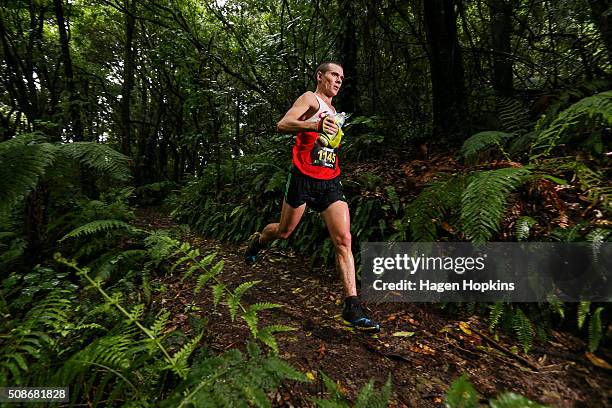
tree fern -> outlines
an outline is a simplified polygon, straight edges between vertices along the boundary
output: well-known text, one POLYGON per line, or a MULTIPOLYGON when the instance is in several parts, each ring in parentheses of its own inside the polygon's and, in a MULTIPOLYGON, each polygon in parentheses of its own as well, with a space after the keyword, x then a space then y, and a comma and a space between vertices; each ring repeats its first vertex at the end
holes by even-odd
POLYGON ((526 181, 527 177, 530 173, 530 169, 524 167, 520 168, 504 168, 495 170, 478 172, 473 175, 461 198, 461 224, 467 238, 475 242, 486 242, 499 230, 500 220, 504 213, 507 196, 526 181))
POLYGON ((472 164, 478 162, 479 156, 488 150, 495 147, 500 147, 513 137, 513 134, 499 131, 485 131, 474 134, 463 143, 460 153, 467 162, 472 164))
POLYGON ((571 106, 559 114, 555 120, 544 130, 540 134, 532 146, 530 154, 531 159, 535 160, 549 155, 553 148, 557 146, 565 132, 579 124, 584 123, 586 119, 597 118, 601 117, 608 126, 612 123, 612 91, 607 91, 595 95, 584 98, 571 106))

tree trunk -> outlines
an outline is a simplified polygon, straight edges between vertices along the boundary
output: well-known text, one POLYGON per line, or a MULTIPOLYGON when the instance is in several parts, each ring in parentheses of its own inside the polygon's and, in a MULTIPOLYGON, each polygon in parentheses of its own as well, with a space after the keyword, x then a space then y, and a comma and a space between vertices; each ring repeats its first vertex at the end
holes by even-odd
POLYGON ((134 65, 135 53, 133 47, 133 40, 135 28, 135 0, 124 0, 124 4, 126 8, 127 12, 125 16, 126 40, 124 49, 123 74, 121 109, 122 134, 121 145, 122 153, 131 157, 131 134, 130 105, 131 95, 134 79, 134 65))
POLYGON ((510 35, 512 30, 512 21, 511 23, 513 5, 514 1, 510 0, 492 0, 489 4, 489 8, 491 17, 490 22, 490 27, 492 39, 493 57, 493 87, 496 96, 507 97, 513 95, 513 63, 510 57, 511 51, 510 35))
POLYGON ((455 5, 454 0, 424 0, 424 7, 425 22, 430 50, 430 59, 433 100, 433 133, 436 138, 463 138, 469 129, 469 122, 466 124, 467 112, 467 98, 465 89, 462 57, 457 36, 455 5))
POLYGON ((358 17, 355 11, 356 3, 350 0, 339 0, 339 8, 345 12, 342 15, 342 30, 339 40, 340 58, 344 73, 345 81, 343 84, 340 99, 342 110, 347 112, 356 113, 359 111, 359 104, 357 100, 357 51, 358 45, 356 35, 355 21, 358 17))
POLYGON ((64 18, 64 13, 62 0, 54 0, 55 11, 60 40, 60 45, 67 89, 69 94, 69 110, 72 126, 72 135, 74 141, 83 141, 83 130, 78 103, 78 97, 75 85, 72 64, 69 47, 69 40, 66 28, 66 22, 64 18))

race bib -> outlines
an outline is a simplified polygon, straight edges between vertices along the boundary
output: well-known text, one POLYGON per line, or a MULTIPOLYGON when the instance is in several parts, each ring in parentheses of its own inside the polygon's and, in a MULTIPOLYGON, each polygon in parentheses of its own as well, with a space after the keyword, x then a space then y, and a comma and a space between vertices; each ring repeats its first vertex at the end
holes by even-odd
POLYGON ((319 166, 323 167, 332 168, 332 169, 336 167, 338 148, 334 149, 326 147, 321 146, 316 142, 311 152, 311 158, 313 166, 319 166))

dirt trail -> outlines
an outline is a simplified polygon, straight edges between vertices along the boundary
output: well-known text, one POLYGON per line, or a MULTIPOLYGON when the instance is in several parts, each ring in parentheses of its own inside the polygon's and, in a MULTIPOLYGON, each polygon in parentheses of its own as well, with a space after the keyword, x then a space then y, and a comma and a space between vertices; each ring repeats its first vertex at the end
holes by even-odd
MULTIPOLYGON (((441 407, 449 384, 463 373, 467 374, 479 393, 488 399, 504 391, 518 392, 541 403, 557 407, 612 407, 612 372, 596 367, 586 359, 584 342, 568 334, 555 332, 548 342, 538 345, 526 356, 521 352, 513 356, 502 351, 511 349, 515 342, 501 334, 495 341, 482 318, 476 317, 460 319, 455 315, 450 318, 432 304, 369 304, 370 316, 382 323, 383 329, 377 338, 354 332, 344 326, 339 319, 341 310, 341 286, 333 268, 311 269, 307 259, 287 251, 270 250, 252 267, 247 267, 242 260, 243 247, 211 239, 189 232, 182 237, 205 253, 215 252, 226 262, 220 280, 233 287, 247 280, 261 280, 242 299, 247 304, 264 301, 282 304, 284 309, 260 312, 260 325, 283 324, 295 327, 296 331, 277 335, 280 355, 301 371, 313 373, 318 378, 310 384, 287 384, 273 398, 275 406, 312 406, 309 398, 326 396, 317 373, 322 371, 338 382, 349 398, 354 398, 359 390, 370 378, 375 378, 377 388, 392 375, 392 407, 441 407), (398 332, 413 332, 409 337, 392 336, 398 332)), ((235 347, 244 350, 250 332, 241 318, 232 323, 224 306, 213 309, 211 292, 205 290, 199 297, 193 298, 193 281, 181 283, 179 277, 163 277, 168 290, 163 296, 163 306, 172 311, 177 327, 189 333, 186 310, 198 308, 201 315, 208 318, 208 343, 217 351, 235 347)), ((137 212, 136 224, 156 228, 173 228, 178 226, 166 216, 152 209, 144 209, 137 212)))

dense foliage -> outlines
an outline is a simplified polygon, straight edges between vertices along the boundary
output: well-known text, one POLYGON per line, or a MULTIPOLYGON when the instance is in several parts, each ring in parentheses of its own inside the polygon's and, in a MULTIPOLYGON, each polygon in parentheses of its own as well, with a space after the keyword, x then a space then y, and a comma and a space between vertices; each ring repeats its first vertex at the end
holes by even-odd
MULTIPOLYGON (((279 216, 294 136, 276 134, 274 125, 301 92, 314 89, 313 70, 321 60, 341 61, 346 79, 335 106, 353 114, 340 152, 344 187, 351 212, 351 229, 357 261, 360 243, 370 241, 588 241, 594 247, 611 240, 612 172, 610 165, 612 114, 612 8, 607 1, 457 0, 316 1, 76 0, 0 0, 0 385, 72 385, 71 404, 152 406, 270 406, 267 393, 292 381, 307 382, 309 378, 278 357, 277 336, 294 328, 282 325, 262 326, 257 313, 281 307, 268 299, 245 303, 245 294, 259 282, 251 279, 231 288, 222 283, 223 261, 181 240, 179 232, 135 227, 134 205, 165 205, 174 217, 207 236, 238 243, 279 216), (243 320, 249 330, 248 349, 219 352, 211 347, 207 321, 189 310, 189 332, 171 328, 172 313, 153 301, 167 290, 162 280, 170 275, 193 282, 195 291, 227 309, 228 320, 243 320), (418 173, 430 167, 440 171, 425 177, 410 170, 413 163, 418 173), (453 165, 435 167, 441 157, 453 165)), ((441 305, 448 310, 488 315, 490 329, 512 330, 525 353, 554 328, 563 327, 582 335, 590 352, 609 342, 610 305, 586 302, 566 304, 552 298, 547 304, 489 304, 441 305)), ((290 240, 273 243, 308 255, 313 263, 333 264, 334 252, 321 217, 309 210, 290 240)), ((311 401, 320 406, 385 406, 390 397, 391 380, 377 390, 370 381, 352 402, 347 400, 330 377, 320 374, 330 398, 311 401)), ((447 406, 476 406, 475 389, 462 377, 448 389, 447 406)), ((515 394, 504 394, 489 402, 492 407, 537 406, 515 394)))

